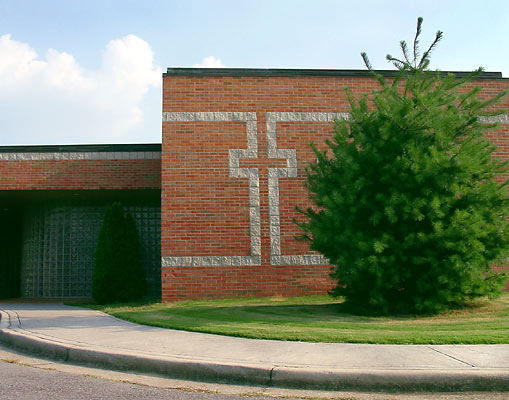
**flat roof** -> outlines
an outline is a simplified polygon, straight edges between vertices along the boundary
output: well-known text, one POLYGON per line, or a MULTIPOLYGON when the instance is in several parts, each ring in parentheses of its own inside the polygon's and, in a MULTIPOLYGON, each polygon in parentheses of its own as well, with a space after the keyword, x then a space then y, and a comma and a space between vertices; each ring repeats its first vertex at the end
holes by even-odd
POLYGON ((30 145, 0 146, 0 153, 43 153, 48 152, 52 153, 67 152, 161 152, 161 144, 80 144, 78 145, 30 145))
MULTIPOLYGON (((300 76, 333 77, 373 77, 372 73, 368 70, 344 69, 337 70, 335 69, 264 69, 242 68, 193 68, 169 67, 163 76, 249 76, 272 77, 296 77, 300 76)), ((501 72, 488 72, 484 71, 477 79, 509 79, 503 77, 501 72)), ((376 70, 375 72, 386 77, 395 77, 399 71, 395 70, 376 70)), ((458 71, 440 71, 444 74, 452 73, 461 78, 466 77, 472 72, 458 71)))

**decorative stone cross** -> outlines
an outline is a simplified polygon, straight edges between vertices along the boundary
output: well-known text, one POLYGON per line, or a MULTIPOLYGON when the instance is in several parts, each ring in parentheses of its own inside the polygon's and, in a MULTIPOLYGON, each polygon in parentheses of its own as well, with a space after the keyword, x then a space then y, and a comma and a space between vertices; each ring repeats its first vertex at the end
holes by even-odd
MULTIPOLYGON (((249 198, 250 238, 250 256, 215 256, 163 257, 162 266, 248 266, 261 265, 260 199, 258 167, 240 167, 241 160, 249 160, 258 159, 258 143, 257 120, 256 112, 164 112, 162 121, 203 122, 212 122, 216 121, 229 122, 246 122, 247 149, 229 149, 229 176, 233 178, 248 178, 249 198)), ((270 261, 272 265, 312 265, 327 264, 327 260, 319 255, 281 255, 280 223, 279 179, 297 177, 297 158, 295 149, 278 149, 277 144, 277 122, 332 122, 339 118, 349 118, 347 113, 299 112, 266 112, 267 128, 267 154, 269 159, 281 159, 286 161, 286 167, 268 167, 269 224, 270 228, 270 261)))

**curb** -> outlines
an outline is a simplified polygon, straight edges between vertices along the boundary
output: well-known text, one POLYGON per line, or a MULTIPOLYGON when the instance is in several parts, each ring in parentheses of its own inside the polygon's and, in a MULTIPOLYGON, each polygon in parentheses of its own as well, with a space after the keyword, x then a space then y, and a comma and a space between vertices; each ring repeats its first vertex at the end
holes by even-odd
POLYGON ((173 358, 163 358, 99 350, 51 341, 9 329, 5 321, 0 322, 0 343, 20 351, 58 361, 112 370, 155 374, 170 378, 208 382, 244 384, 285 388, 390 392, 446 392, 485 391, 509 392, 509 370, 486 369, 469 371, 431 370, 329 370, 280 366, 239 365, 173 358))
POLYGON ((142 356, 130 354, 105 351, 54 342, 12 331, 1 329, 0 334, 0 343, 8 347, 30 354, 48 358, 57 361, 121 371, 158 374, 167 377, 201 381, 220 382, 224 381, 240 383, 248 383, 260 385, 268 385, 270 381, 271 368, 255 366, 219 364, 181 359, 159 358, 151 356, 142 356))

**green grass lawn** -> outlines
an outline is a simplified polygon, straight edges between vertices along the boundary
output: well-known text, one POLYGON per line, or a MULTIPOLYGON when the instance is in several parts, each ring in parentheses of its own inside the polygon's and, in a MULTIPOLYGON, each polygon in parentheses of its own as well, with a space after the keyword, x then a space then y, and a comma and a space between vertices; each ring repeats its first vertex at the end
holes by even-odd
POLYGON ((509 343, 509 293, 494 302, 479 301, 461 310, 456 310, 433 316, 372 317, 351 315, 345 312, 341 302, 326 296, 300 297, 293 298, 237 299, 132 305, 87 306, 129 321, 159 327, 260 339, 270 339, 317 342, 336 342, 394 344, 470 344, 509 343))

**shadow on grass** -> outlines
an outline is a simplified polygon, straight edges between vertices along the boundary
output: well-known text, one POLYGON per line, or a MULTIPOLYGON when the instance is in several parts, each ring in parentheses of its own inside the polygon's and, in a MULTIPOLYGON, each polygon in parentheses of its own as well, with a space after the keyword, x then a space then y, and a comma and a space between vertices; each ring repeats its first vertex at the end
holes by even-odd
MULTIPOLYGON (((372 324, 387 320, 388 316, 362 315, 351 313, 351 307, 343 303, 336 304, 296 305, 253 305, 231 306, 180 306, 168 308, 156 308, 152 309, 116 311, 113 313, 127 319, 130 314, 136 314, 136 318, 142 318, 148 322, 155 323, 159 320, 165 320, 177 323, 177 319, 188 328, 192 327, 198 329, 211 325, 216 325, 221 322, 230 323, 273 325, 300 324, 305 325, 324 326, 336 323, 354 323, 372 324)), ((390 319, 401 321, 415 319, 415 316, 391 316, 390 319)))

